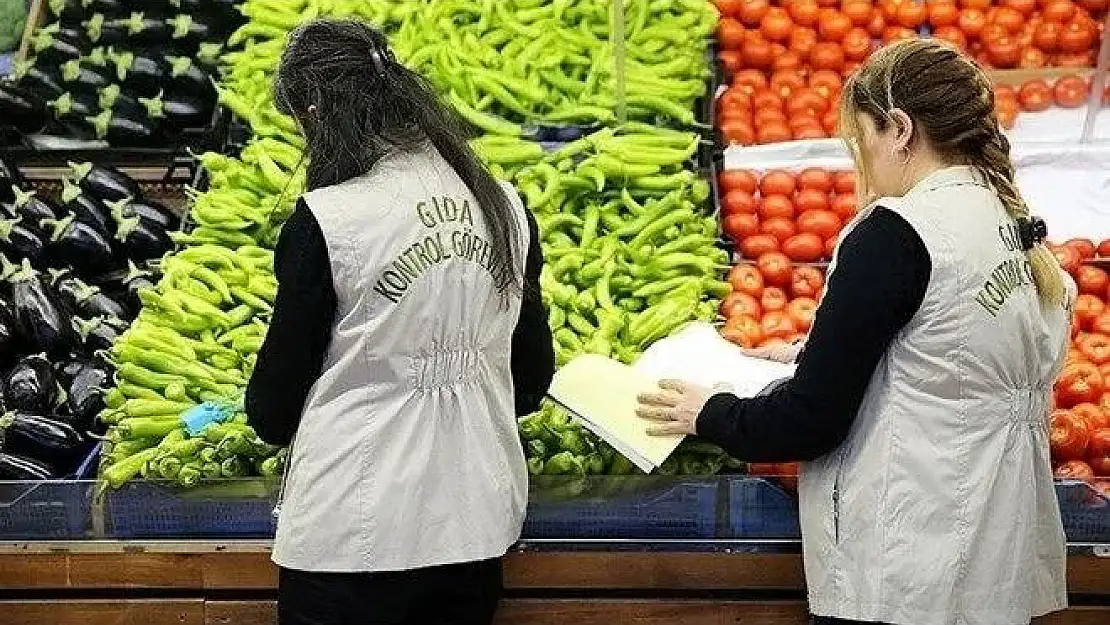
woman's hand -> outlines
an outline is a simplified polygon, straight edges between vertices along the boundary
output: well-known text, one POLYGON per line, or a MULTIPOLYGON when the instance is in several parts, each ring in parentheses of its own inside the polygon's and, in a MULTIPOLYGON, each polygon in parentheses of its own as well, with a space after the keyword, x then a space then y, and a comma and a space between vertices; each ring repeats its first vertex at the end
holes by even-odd
POLYGON ((711 389, 679 380, 661 380, 659 384, 660 392, 643 393, 638 396, 637 416, 659 423, 647 429, 647 433, 652 436, 695 435, 696 431, 697 419, 703 407, 714 393, 711 389))
POLYGON ((795 362, 804 345, 804 341, 799 341, 791 344, 778 344, 742 350, 746 355, 776 362, 788 364, 795 362))

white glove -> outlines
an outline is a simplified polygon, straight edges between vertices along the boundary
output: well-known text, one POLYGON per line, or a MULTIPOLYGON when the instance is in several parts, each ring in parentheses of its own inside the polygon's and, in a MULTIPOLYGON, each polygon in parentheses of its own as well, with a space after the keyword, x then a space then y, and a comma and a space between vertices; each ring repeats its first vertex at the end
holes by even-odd
POLYGON ((804 340, 789 344, 777 344, 743 350, 745 354, 750 356, 787 364, 794 363, 805 345, 804 340))

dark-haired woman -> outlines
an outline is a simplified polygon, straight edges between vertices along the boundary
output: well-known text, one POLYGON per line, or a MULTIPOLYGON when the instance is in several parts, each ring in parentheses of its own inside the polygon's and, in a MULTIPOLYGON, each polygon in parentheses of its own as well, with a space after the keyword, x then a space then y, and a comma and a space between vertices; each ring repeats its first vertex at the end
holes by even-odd
POLYGON ((500 559, 519 537, 527 496, 527 471, 516 428, 516 416, 536 410, 553 374, 552 340, 539 294, 540 255, 535 223, 511 187, 496 182, 470 150, 458 122, 420 78, 396 62, 380 32, 357 22, 321 20, 302 26, 292 34, 278 71, 275 93, 279 108, 299 121, 307 141, 308 190, 285 225, 274 258, 279 287, 272 323, 247 391, 246 410, 262 439, 291 447, 273 555, 280 568, 279 619, 282 624, 490 623, 501 592, 500 559))
POLYGON ((1019 625, 1066 606, 1064 537, 1052 481, 1047 426, 1053 384, 1066 354, 1074 287, 1044 245, 1045 223, 1031 216, 1016 187, 1008 143, 996 119, 991 82, 971 60, 935 40, 911 40, 880 50, 844 85, 840 125, 856 162, 865 208, 844 236, 794 378, 767 396, 743 399, 678 382, 663 382, 664 391, 642 397, 641 415, 661 421, 658 432, 698 433, 744 460, 767 462, 806 460, 798 484, 809 604, 819 623, 876 622, 903 625, 1019 625))

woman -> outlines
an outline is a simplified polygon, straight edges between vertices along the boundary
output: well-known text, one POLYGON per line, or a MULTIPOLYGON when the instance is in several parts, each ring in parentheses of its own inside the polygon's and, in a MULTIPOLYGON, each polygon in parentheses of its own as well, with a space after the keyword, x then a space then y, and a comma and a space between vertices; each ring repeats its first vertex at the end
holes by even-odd
POLYGON ((536 410, 554 372, 552 342, 537 284, 542 263, 535 223, 511 187, 497 183, 470 150, 457 120, 419 77, 396 62, 380 32, 357 22, 318 20, 293 32, 280 64, 275 91, 279 108, 299 121, 307 141, 308 189, 284 227, 274 258, 279 287, 272 323, 246 394, 250 422, 265 441, 291 447, 273 555, 279 567, 279 618, 282 623, 489 623, 501 590, 500 558, 518 538, 527 499, 527 471, 514 417, 536 410))
POLYGON ((1065 356, 1073 288, 1044 245, 1044 222, 1031 217, 1015 186, 1008 142, 995 118, 992 85, 974 62, 935 40, 913 40, 879 50, 842 90, 841 126, 859 170, 865 209, 844 237, 794 379, 767 396, 744 399, 673 381, 660 383, 664 390, 641 398, 640 415, 660 421, 656 433, 695 433, 719 444, 738 458, 761 462, 804 460, 799 492, 809 607, 822 623, 856 621, 914 625, 1017 625, 1066 606, 1064 537, 1052 483, 1047 428, 1053 383, 1065 356))

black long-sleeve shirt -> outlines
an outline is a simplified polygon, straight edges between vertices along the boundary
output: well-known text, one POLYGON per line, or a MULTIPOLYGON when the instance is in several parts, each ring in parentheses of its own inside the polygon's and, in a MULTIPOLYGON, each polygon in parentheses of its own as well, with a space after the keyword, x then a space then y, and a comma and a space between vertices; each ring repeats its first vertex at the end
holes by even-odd
MULTIPOLYGON (((275 251, 275 271, 279 286, 272 320, 246 391, 245 406, 251 424, 262 439, 273 444, 288 445, 297 428, 310 389, 321 374, 336 317, 337 301, 326 242, 320 226, 302 199, 284 226, 275 251)), ((553 343, 547 313, 540 297, 539 277, 543 261, 536 222, 529 212, 530 244, 527 255, 521 311, 512 339, 511 364, 517 415, 523 415, 535 411, 550 384, 554 371, 553 343)))
POLYGON ((858 224, 841 243, 836 271, 831 273, 827 289, 793 378, 766 395, 743 400, 731 394, 715 394, 701 411, 697 423, 697 434, 715 443, 738 459, 759 462, 779 462, 816 459, 841 445, 850 430, 876 367, 896 335, 915 315, 924 299, 932 269, 929 253, 916 231, 897 213, 880 207, 858 224))

